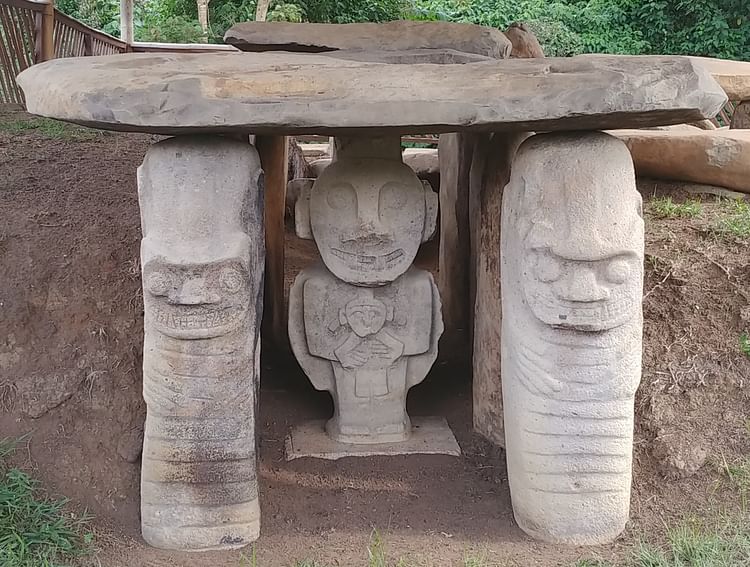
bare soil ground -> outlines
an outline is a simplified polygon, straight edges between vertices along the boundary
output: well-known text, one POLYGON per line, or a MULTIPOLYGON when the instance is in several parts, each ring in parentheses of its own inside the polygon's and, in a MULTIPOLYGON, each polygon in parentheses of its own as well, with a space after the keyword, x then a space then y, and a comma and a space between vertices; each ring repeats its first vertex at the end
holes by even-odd
MULTIPOLYGON (((288 566, 305 557, 338 566, 365 566, 372 529, 379 529, 392 557, 406 557, 412 565, 457 566, 468 553, 486 558, 488 564, 568 566, 581 556, 621 557, 637 538, 659 539, 665 526, 692 513, 703 515, 735 505, 722 483, 718 465, 750 454, 750 359, 740 351, 739 337, 750 325, 750 251, 746 240, 714 231, 727 206, 706 196, 699 217, 665 220, 647 213, 644 374, 637 400, 637 424, 632 519, 625 534, 611 547, 591 549, 562 548, 533 542, 514 525, 502 455, 471 431, 470 369, 465 351, 447 352, 424 384, 413 389, 408 400, 411 414, 446 415, 465 454, 460 458, 434 456, 352 459, 330 462, 302 459, 287 463, 283 458, 283 441, 292 425, 306 419, 327 417, 332 408, 328 395, 314 391, 286 353, 264 348, 259 428, 262 535, 256 546, 258 566, 288 566)), ((74 513, 86 509, 93 513, 100 551, 94 560, 105 567, 242 565, 240 553, 190 555, 161 552, 146 547, 139 538, 139 459, 145 410, 141 397, 142 306, 138 257, 140 232, 135 173, 152 138, 144 135, 44 131, 17 126, 29 116, 8 108, 0 112, 0 438, 30 435, 16 463, 34 472, 52 494, 69 496, 74 513)), ((315 248, 289 235, 289 278, 308 262, 315 248)), ((642 183, 644 194, 665 190, 663 184, 642 183)), ((677 202, 685 196, 673 190, 677 202)))

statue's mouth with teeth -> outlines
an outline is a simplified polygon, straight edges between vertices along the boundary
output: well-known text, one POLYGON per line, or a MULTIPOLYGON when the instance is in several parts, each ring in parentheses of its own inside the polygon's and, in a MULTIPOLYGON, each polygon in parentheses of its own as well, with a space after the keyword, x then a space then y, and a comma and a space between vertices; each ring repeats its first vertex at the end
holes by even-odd
POLYGON ((186 265, 172 264, 162 260, 153 260, 146 265, 144 271, 145 291, 144 298, 145 316, 151 325, 165 335, 180 339, 208 339, 226 335, 237 329, 245 319, 247 307, 243 292, 248 284, 248 274, 240 261, 226 260, 204 264, 186 265))
POLYGON ((405 253, 403 249, 400 248, 386 254, 376 255, 359 254, 347 252, 339 249, 331 249, 333 255, 350 265, 351 269, 357 269, 358 265, 362 269, 369 269, 382 270, 390 267, 404 257, 405 253))

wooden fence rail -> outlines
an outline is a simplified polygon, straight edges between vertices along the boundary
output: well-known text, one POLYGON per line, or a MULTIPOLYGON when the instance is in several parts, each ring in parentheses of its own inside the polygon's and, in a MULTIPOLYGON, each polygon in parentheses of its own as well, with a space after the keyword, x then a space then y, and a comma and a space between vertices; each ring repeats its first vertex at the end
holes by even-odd
POLYGON ((0 103, 24 104, 23 94, 15 81, 15 77, 23 70, 36 63, 52 58, 115 54, 129 51, 127 44, 105 33, 92 29, 81 22, 54 9, 52 4, 27 0, 0 0, 0 103))

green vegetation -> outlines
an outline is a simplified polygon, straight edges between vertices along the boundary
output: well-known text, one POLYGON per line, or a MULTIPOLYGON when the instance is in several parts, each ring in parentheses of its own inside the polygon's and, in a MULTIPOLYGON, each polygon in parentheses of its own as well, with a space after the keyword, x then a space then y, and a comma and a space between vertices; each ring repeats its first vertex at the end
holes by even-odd
POLYGON ((67 500, 53 500, 43 495, 38 483, 23 471, 6 465, 7 458, 14 452, 16 442, 3 438, 0 442, 0 564, 4 567, 59 567, 69 560, 90 553, 93 535, 86 531, 89 518, 85 516, 78 518, 64 511, 67 500))
POLYGON ((739 342, 740 350, 745 356, 750 357, 750 337, 747 332, 743 332, 739 338, 739 342))
MULTIPOLYGON (((747 506, 747 495, 750 488, 750 456, 731 462, 722 459, 717 468, 721 476, 721 482, 725 483, 730 490, 739 494, 738 506, 734 509, 726 510, 717 516, 706 519, 691 518, 668 530, 665 544, 659 545, 642 542, 633 549, 628 560, 624 563, 618 563, 617 567, 736 567, 750 565, 750 511, 747 506)), ((613 563, 585 559, 576 563, 575 567, 615 567, 613 563)))
POLYGON ((694 200, 688 200, 683 203, 677 203, 673 201, 671 197, 659 197, 651 200, 650 205, 652 211, 661 218, 693 218, 701 214, 702 208, 700 201, 694 200))
POLYGON ((0 121, 0 132, 4 132, 12 134, 19 134, 33 130, 45 137, 52 139, 64 139, 76 141, 84 141, 91 140, 102 134, 102 132, 91 129, 76 126, 52 119, 34 117, 7 121, 0 121))
POLYGON ((750 237, 750 205, 747 201, 740 199, 735 200, 727 200, 723 201, 725 212, 717 221, 714 226, 714 230, 718 233, 744 239, 750 237))
POLYGON ((750 527, 746 520, 727 519, 721 526, 707 527, 696 521, 688 522, 668 532, 668 544, 662 548, 642 544, 636 549, 633 559, 634 567, 733 567, 750 564, 750 527))
MULTIPOLYGON (((750 21, 745 0, 532 0, 338 0, 275 0, 271 5, 268 20, 346 23, 368 21, 378 22, 404 18, 419 20, 441 20, 476 23, 504 29, 512 22, 525 21, 537 34, 548 55, 564 56, 587 52, 642 54, 664 53, 701 55, 746 60, 750 59, 750 21)), ((187 42, 200 41, 203 37, 197 18, 196 0, 135 0, 135 33, 138 40, 187 42)), ((58 0, 57 6, 63 11, 94 27, 115 35, 119 33, 119 0, 58 0)), ((256 0, 210 0, 208 40, 221 42, 224 32, 235 23, 254 20, 256 0)))

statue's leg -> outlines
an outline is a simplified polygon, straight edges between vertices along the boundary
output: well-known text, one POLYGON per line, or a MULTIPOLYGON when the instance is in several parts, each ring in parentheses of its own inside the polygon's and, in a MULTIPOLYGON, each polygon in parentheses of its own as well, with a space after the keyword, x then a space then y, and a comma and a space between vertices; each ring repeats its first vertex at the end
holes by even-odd
POLYGON ((249 144, 217 137, 186 136, 161 141, 150 148, 138 175, 143 234, 141 253, 144 288, 145 334, 143 364, 144 397, 147 405, 142 471, 141 496, 142 533, 145 540, 155 547, 193 551, 242 547, 259 537, 260 518, 256 464, 255 418, 264 257, 263 248, 262 196, 258 185, 261 171, 257 151, 249 144))
POLYGON ((508 475, 514 514, 519 526, 532 537, 551 542, 579 545, 605 543, 620 535, 628 519, 631 483, 635 392, 640 381, 642 337, 643 223, 631 157, 624 143, 601 132, 537 135, 523 143, 517 154, 503 199, 502 234, 502 383, 508 475))

